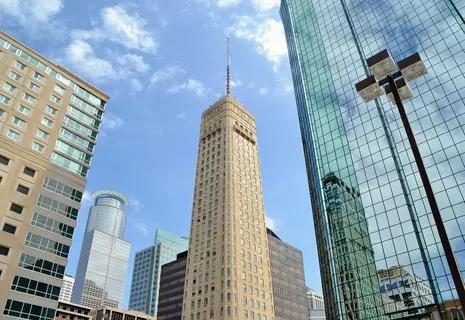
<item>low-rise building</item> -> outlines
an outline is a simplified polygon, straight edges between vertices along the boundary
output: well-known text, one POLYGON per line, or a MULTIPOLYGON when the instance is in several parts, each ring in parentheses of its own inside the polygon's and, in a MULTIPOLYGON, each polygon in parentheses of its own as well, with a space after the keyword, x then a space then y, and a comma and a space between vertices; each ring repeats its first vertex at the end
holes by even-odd
POLYGON ((156 318, 145 314, 141 312, 132 310, 129 311, 125 311, 121 309, 112 307, 103 307, 96 309, 92 310, 90 314, 91 315, 90 320, 156 320, 156 318))
POLYGON ((312 289, 308 287, 306 289, 306 295, 308 304, 309 316, 309 320, 325 320, 325 311, 324 300, 323 296, 312 289))
POLYGON ((70 303, 61 301, 58 302, 58 307, 55 314, 55 320, 91 320, 90 316, 91 308, 80 305, 70 303))

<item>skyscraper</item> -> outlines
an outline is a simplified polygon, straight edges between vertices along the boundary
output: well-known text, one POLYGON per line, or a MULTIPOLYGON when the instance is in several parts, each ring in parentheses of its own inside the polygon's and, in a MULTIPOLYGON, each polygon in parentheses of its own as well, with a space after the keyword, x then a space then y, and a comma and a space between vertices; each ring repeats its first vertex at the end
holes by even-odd
POLYGON ((74 285, 74 278, 68 275, 65 275, 63 280, 63 284, 60 291, 59 300, 61 302, 70 303, 71 299, 72 292, 74 285))
POLYGON ((31 318, 52 319, 55 312, 82 196, 102 117, 109 97, 101 91, 4 33, 0 32, 0 311, 2 320, 20 317, 31 318))
POLYGON ((418 51, 428 67, 429 74, 416 83, 415 96, 406 106, 444 219, 449 237, 458 259, 461 271, 465 272, 465 236, 465 169, 463 153, 465 142, 465 41, 464 4, 457 0, 389 1, 339 0, 320 1, 312 0, 282 0, 281 14, 286 34, 309 181, 324 293, 327 319, 378 319, 384 316, 394 319, 405 316, 418 316, 441 307, 441 301, 457 298, 436 229, 401 122, 395 108, 384 98, 371 104, 362 103, 355 92, 354 84, 369 74, 365 59, 387 47, 397 60, 418 51), (423 302, 406 308, 386 308, 378 290, 374 292, 374 283, 377 272, 402 265, 408 274, 414 274, 432 289, 433 299, 418 299, 423 302), (355 231, 342 236, 354 246, 339 243, 341 233, 332 228, 333 212, 325 186, 326 177, 331 174, 335 176, 341 184, 359 192, 359 196, 350 191, 341 198, 339 206, 347 207, 345 200, 350 203, 359 202, 357 212, 352 212, 355 231), (364 265, 339 260, 341 256, 354 257, 364 255, 364 265), (367 290, 349 290, 348 281, 356 288, 370 288, 367 290), (346 247, 347 252, 337 252, 346 247), (341 263, 345 264, 341 275, 341 263))
POLYGON ((166 263, 176 260, 177 254, 188 249, 188 240, 184 237, 177 236, 167 231, 160 229, 156 229, 154 245, 136 253, 133 271, 130 297, 129 304, 129 309, 140 311, 153 316, 157 315, 158 297, 160 282, 161 267, 166 263))
POLYGON ((267 229, 267 235, 269 248, 273 293, 273 300, 276 320, 308 320, 309 316, 304 273, 303 257, 302 252, 289 244, 281 240, 271 229, 267 229))
POLYGON ((72 296, 72 302, 93 308, 104 306, 120 308, 123 304, 126 276, 130 251, 130 243, 124 239, 126 223, 126 216, 123 210, 127 203, 126 197, 118 192, 107 190, 103 190, 93 193, 95 201, 90 210, 80 256, 72 296))

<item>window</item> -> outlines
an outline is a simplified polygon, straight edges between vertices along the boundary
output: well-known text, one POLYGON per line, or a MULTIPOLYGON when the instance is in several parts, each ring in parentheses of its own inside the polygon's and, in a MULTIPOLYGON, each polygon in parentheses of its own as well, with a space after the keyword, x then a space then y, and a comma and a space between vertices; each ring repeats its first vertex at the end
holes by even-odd
POLYGON ((13 202, 10 206, 10 211, 14 212, 18 214, 22 214, 24 207, 18 204, 14 203, 13 202))
POLYGON ((2 230, 6 232, 11 234, 15 234, 17 227, 7 223, 5 223, 2 230))
MULTIPOLYGON (((11 289, 17 291, 27 293, 29 294, 47 298, 48 299, 58 300, 59 293, 60 291, 60 287, 55 286, 42 282, 18 276, 15 276, 14 280, 12 284, 11 289)), ((35 319, 34 317, 30 319, 35 319)))
POLYGON ((29 88, 30 89, 35 92, 38 92, 40 88, 40 86, 32 82, 30 82, 28 86, 29 88))
POLYGON ((37 72, 35 72, 33 76, 36 80, 41 81, 44 79, 44 76, 37 72))
POLYGON ((26 69, 26 65, 23 63, 19 61, 16 61, 15 63, 15 67, 19 69, 20 70, 24 71, 26 69))
POLYGON ((9 248, 2 245, 0 245, 0 255, 2 255, 7 256, 9 253, 9 248))
POLYGON ((2 103, 6 105, 10 105, 9 104, 11 100, 12 99, 8 97, 3 95, 4 94, 0 94, 0 103, 2 103))
POLYGON ((51 211, 68 218, 75 220, 77 219, 78 212, 79 210, 66 204, 50 198, 41 194, 40 194, 39 198, 37 202, 38 207, 39 207, 46 210, 51 211))
POLYGON ((30 177, 34 177, 35 175, 36 170, 35 172, 35 170, 29 167, 25 167, 23 171, 24 174, 30 176, 30 177))
POLYGON ((27 187, 23 185, 19 184, 17 188, 17 191, 21 193, 26 195, 28 194, 30 189, 27 187))
POLYGON ((5 82, 3 86, 3 88, 7 91, 11 93, 15 93, 17 91, 16 87, 6 82, 5 82))
POLYGON ((57 194, 62 195, 71 199, 77 202, 80 202, 82 198, 83 193, 82 192, 62 183, 49 177, 45 177, 42 187, 57 194))
POLYGON ((15 81, 16 82, 20 82, 20 81, 22 77, 18 74, 12 71, 10 71, 9 78, 15 81))
POLYGON ((41 121, 41 122, 44 126, 49 127, 49 128, 53 126, 53 121, 47 118, 43 117, 41 121))
POLYGON ((24 93, 24 95, 23 99, 28 102, 32 104, 35 104, 37 100, 35 97, 27 93, 24 93))
POLYGON ((45 110, 45 112, 53 116, 55 116, 57 114, 58 110, 50 106, 47 106, 45 110))
POLYGON ((9 163, 9 161, 10 159, 4 156, 0 155, 0 164, 7 166, 9 163))
POLYGON ((25 241, 25 245, 46 252, 54 254, 61 257, 67 258, 68 256, 70 247, 69 246, 47 238, 41 236, 36 234, 28 233, 25 241))
POLYGON ((21 134, 15 131, 10 129, 7 133, 7 137, 15 141, 20 141, 21 139, 21 134))
POLYGON ((11 122, 15 125, 21 128, 24 128, 26 123, 25 121, 17 117, 14 117, 13 121, 11 122))
POLYGON ((58 85, 55 85, 54 90, 60 94, 64 94, 65 90, 64 88, 58 85))
POLYGON ((5 113, 6 112, 2 109, 0 109, 0 118, 2 118, 5 113))
POLYGON ((43 152, 45 147, 43 145, 36 142, 33 142, 32 147, 33 150, 41 153, 43 152))
POLYGON ((50 134, 40 129, 38 129, 36 133, 36 137, 40 138, 41 139, 46 140, 48 137, 49 135, 50 134))
POLYGON ((54 95, 51 95, 50 100, 51 101, 55 103, 56 104, 60 104, 61 102, 61 98, 58 97, 54 95))
POLYGON ((63 279, 64 274, 65 270, 65 266, 54 263, 28 254, 22 253, 18 266, 27 269, 37 272, 52 276, 61 279, 63 279))
POLYGON ((19 112, 26 116, 29 116, 31 109, 23 105, 20 105, 18 109, 19 112))
POLYGON ((37 305, 34 305, 24 302, 8 299, 5 306, 4 310, 4 314, 17 318, 17 317, 25 319, 45 320, 49 320, 54 319, 55 311, 56 310, 37 305))

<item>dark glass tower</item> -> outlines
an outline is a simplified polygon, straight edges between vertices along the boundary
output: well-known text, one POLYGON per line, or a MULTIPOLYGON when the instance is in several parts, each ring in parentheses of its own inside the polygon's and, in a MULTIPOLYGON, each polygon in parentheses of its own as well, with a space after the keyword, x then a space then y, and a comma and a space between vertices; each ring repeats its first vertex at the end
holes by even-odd
POLYGON ((416 135, 461 271, 465 274, 465 151, 465 2, 456 0, 393 0, 387 1, 365 0, 282 0, 281 14, 286 34, 310 187, 322 278, 328 319, 374 319, 413 316, 419 317, 431 310, 441 309, 445 301, 458 299, 418 173, 397 112, 385 98, 367 105, 357 97, 354 84, 369 74, 365 59, 385 48, 389 49, 396 60, 418 51, 428 67, 429 75, 415 82, 414 98, 405 104, 416 135), (406 270, 387 290, 397 290, 390 296, 380 294, 379 271, 396 269, 406 270), (425 289, 414 293, 419 296, 412 305, 406 285, 425 289), (335 188, 340 188, 337 207, 331 203, 335 188), (350 225, 339 230, 339 221, 350 225), (347 243, 340 244, 341 236, 347 243))

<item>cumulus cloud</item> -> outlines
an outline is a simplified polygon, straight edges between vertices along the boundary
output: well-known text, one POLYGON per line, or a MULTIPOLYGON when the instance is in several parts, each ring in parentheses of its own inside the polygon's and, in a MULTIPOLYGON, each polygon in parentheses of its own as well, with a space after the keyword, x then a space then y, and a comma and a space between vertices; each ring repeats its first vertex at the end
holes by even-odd
POLYGON ((220 7, 227 7, 234 6, 240 3, 243 0, 217 0, 216 4, 220 7))
POLYGON ((117 129, 123 126, 124 124, 124 120, 118 116, 114 114, 107 112, 106 111, 102 124, 102 130, 112 130, 117 129))
POLYGON ((179 66, 175 65, 174 65, 155 71, 151 77, 150 82, 151 87, 157 83, 171 79, 178 75, 183 75, 187 72, 184 69, 179 66))
POLYGON ((62 0, 49 0, 45 1, 29 0, 0 0, 0 15, 12 17, 16 19, 17 23, 24 25, 47 23, 62 10, 64 6, 62 0))
POLYGON ((265 12, 277 7, 280 5, 280 0, 252 0, 254 7, 260 12, 265 12))
POLYGON ((153 35, 147 28, 147 22, 136 13, 131 14, 121 5, 114 6, 103 8, 100 13, 100 21, 96 22, 94 28, 90 30, 75 30, 71 35, 76 39, 100 41, 105 40, 120 44, 126 48, 148 53, 155 53, 157 49, 158 45, 153 35))
POLYGON ((268 228, 276 232, 278 228, 278 221, 276 219, 272 218, 267 215, 265 217, 265 221, 267 228, 268 228))
POLYGON ((143 57, 139 55, 127 53, 123 55, 118 57, 117 58, 117 62, 123 66, 124 66, 129 69, 133 70, 139 73, 143 73, 149 70, 150 69, 149 65, 145 62, 143 57))
POLYGON ((192 92, 196 95, 199 96, 203 96, 206 94, 207 90, 202 82, 198 80, 190 78, 186 81, 180 84, 177 84, 172 86, 168 89, 168 93, 176 93, 184 91, 192 92))
POLYGON ((247 40, 255 44, 258 53, 266 57, 267 60, 271 62, 276 70, 279 66, 280 62, 287 53, 287 46, 283 27, 281 22, 272 18, 268 18, 258 21, 257 18, 249 16, 239 16, 236 20, 232 27, 229 28, 229 32, 238 38, 247 40))

